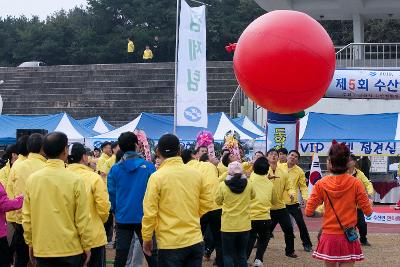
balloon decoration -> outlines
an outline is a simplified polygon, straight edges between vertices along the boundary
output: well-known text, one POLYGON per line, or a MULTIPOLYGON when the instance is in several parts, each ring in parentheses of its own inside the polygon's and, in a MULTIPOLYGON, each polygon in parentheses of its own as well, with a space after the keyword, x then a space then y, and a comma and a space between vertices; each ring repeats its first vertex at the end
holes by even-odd
POLYGON ((203 146, 207 147, 208 150, 208 154, 210 158, 215 158, 214 140, 213 135, 211 132, 207 131, 200 131, 197 136, 197 140, 195 148, 196 149, 201 146, 203 146))
POLYGON ((241 159, 239 146, 240 136, 236 131, 229 130, 225 135, 224 140, 224 144, 223 149, 228 149, 230 152, 231 153, 235 155, 237 159, 241 159))
POLYGON ((320 100, 325 93, 332 79, 335 68, 335 50, 331 39, 326 31, 316 20, 301 12, 285 10, 276 10, 268 13, 256 19, 244 30, 237 43, 234 56, 234 69, 238 81, 247 96, 251 98, 254 102, 270 111, 283 114, 293 114, 308 108, 320 100))
POLYGON ((148 142, 147 137, 144 131, 143 130, 135 129, 134 132, 138 139, 139 150, 147 161, 152 161, 150 149, 150 146, 148 142))

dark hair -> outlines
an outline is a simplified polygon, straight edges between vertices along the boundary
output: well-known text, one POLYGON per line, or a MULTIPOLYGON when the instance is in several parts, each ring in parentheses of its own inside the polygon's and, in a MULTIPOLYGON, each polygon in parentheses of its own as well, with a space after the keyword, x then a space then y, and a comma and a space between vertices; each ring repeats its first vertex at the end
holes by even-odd
POLYGON ((54 159, 58 158, 68 145, 68 139, 67 135, 61 132, 55 132, 48 134, 44 137, 43 148, 44 152, 49 159, 54 159))
POLYGON ((29 153, 40 153, 42 147, 44 138, 42 134, 36 133, 34 133, 30 135, 27 142, 27 149, 29 153))
POLYGON ((178 156, 180 151, 180 143, 178 137, 172 134, 165 134, 159 139, 158 144, 158 150, 162 157, 167 158, 178 156))
POLYGON ((96 147, 92 150, 95 151, 100 151, 98 152, 102 151, 98 148, 96 147))
POLYGON ((205 153, 201 155, 199 159, 200 162, 205 162, 209 161, 209 155, 206 153, 205 153))
POLYGON ((116 155, 116 163, 118 163, 122 158, 124 154, 125 153, 121 150, 119 150, 116 155))
POLYGON ((195 151, 196 155, 200 150, 202 148, 206 148, 208 152, 208 147, 206 146, 199 146, 195 151))
POLYGON ((103 148, 109 145, 111 146, 112 143, 110 141, 106 141, 102 143, 100 147, 101 150, 103 150, 103 148))
POLYGON ((278 149, 277 151, 275 148, 272 148, 267 151, 267 156, 269 156, 269 154, 274 152, 278 154, 279 155, 278 149))
POLYGON ((181 157, 184 164, 188 163, 189 161, 193 159, 193 151, 189 149, 185 149, 181 151, 181 157))
POLYGON ((295 153, 297 154, 298 158, 300 158, 300 153, 296 150, 290 150, 288 154, 295 153))
POLYGON ((117 148, 116 147, 119 145, 118 141, 114 141, 116 142, 112 142, 111 145, 111 149, 117 148))
POLYGON ((228 167, 229 163, 230 163, 230 159, 229 158, 231 154, 229 151, 228 153, 227 153, 223 156, 221 160, 222 164, 226 167, 228 167))
POLYGON ((277 152, 279 153, 277 154, 282 153, 286 155, 288 155, 288 150, 286 148, 282 147, 283 148, 279 148, 277 152))
POLYGON ((226 148, 225 148, 221 150, 222 155, 224 153, 222 152, 228 151, 226 152, 230 152, 230 150, 226 148))
POLYGON ((260 157, 255 161, 253 165, 253 169, 254 173, 258 174, 259 175, 265 175, 268 173, 270 165, 269 166, 268 160, 264 157, 260 157))
POLYGON ((17 148, 16 144, 11 144, 6 147, 5 152, 2 157, 3 160, 7 160, 6 161, 11 159, 13 153, 17 154, 17 148))
POLYGON ((346 172, 348 168, 347 166, 349 159, 350 155, 350 151, 348 147, 343 143, 338 143, 335 141, 333 141, 328 153, 330 162, 332 167, 330 171, 334 174, 342 174, 346 172))
POLYGON ((349 159, 354 161, 357 162, 358 158, 353 154, 350 154, 350 155, 349 159))
POLYGON ((123 152, 134 151, 136 151, 136 146, 138 143, 138 139, 136 135, 132 132, 124 132, 119 136, 118 141, 120 148, 123 152))
POLYGON ((264 155, 265 154, 261 151, 257 151, 253 154, 258 154, 256 153, 262 154, 263 157, 264 155))
POLYGON ((86 152, 85 146, 79 143, 74 143, 70 145, 68 158, 68 162, 69 164, 78 163, 82 160, 84 154, 85 156, 86 152))
POLYGON ((17 154, 20 155, 27 156, 29 153, 27 147, 27 142, 29 138, 29 136, 27 135, 26 135, 19 137, 16 144, 17 150, 17 154))

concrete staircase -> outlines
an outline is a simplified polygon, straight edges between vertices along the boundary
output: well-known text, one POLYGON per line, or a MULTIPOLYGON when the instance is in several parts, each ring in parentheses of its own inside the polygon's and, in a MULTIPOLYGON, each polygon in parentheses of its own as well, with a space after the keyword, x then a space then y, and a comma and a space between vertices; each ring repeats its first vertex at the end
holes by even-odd
MULTIPOLYGON (((114 125, 119 126, 133 119, 141 112, 148 112, 160 114, 172 114, 174 103, 174 63, 150 63, 148 64, 124 64, 55 66, 32 68, 0 68, 0 80, 4 80, 4 84, 0 84, 0 94, 3 99, 3 114, 19 114, 24 115, 51 114, 65 111, 77 119, 99 115, 114 125)), ((208 62, 207 72, 208 86, 208 109, 210 113, 223 111, 229 113, 229 102, 237 86, 237 82, 233 73, 232 62, 208 62)))

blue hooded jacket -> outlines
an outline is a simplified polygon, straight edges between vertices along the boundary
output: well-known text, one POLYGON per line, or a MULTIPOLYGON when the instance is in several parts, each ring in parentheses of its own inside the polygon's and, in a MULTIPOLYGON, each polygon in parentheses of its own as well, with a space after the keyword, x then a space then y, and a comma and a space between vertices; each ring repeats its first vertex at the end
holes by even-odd
POLYGON ((141 223, 143 215, 143 202, 148 180, 152 173, 156 171, 154 165, 140 157, 140 154, 133 152, 126 152, 121 160, 112 167, 107 178, 107 184, 111 206, 111 212, 115 213, 116 222, 122 224, 134 224, 141 223))

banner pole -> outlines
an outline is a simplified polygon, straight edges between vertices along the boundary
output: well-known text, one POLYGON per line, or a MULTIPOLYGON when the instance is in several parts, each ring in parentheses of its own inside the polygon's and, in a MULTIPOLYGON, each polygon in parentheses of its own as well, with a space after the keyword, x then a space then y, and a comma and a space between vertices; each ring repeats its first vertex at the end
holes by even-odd
POLYGON ((176 37, 175 56, 175 78, 174 97, 174 117, 173 134, 176 135, 177 113, 177 96, 178 70, 178 53, 179 33, 179 6, 180 0, 177 0, 176 3, 176 8, 177 6, 176 13, 176 37))

